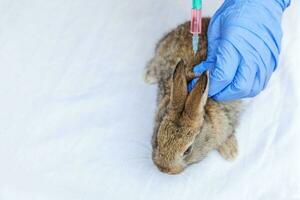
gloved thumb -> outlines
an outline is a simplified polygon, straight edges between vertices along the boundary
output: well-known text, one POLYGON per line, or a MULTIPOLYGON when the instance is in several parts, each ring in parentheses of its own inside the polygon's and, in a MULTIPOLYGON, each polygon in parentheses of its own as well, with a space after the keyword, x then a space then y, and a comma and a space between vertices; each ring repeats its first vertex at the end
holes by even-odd
MULTIPOLYGON (((206 61, 202 62, 194 67, 193 71, 195 74, 195 75, 199 77, 201 73, 203 73, 205 71, 209 70, 213 67, 213 63, 209 61, 206 61)), ((190 92, 196 84, 199 78, 196 78, 194 79, 188 83, 188 91, 190 92)))

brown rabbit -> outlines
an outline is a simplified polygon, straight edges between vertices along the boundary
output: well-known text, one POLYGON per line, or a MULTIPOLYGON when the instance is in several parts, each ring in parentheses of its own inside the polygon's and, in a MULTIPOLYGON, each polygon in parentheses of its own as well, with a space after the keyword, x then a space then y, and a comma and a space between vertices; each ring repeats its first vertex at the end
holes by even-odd
POLYGON ((192 38, 189 32, 190 22, 184 23, 165 36, 158 44, 154 58, 150 61, 146 69, 145 77, 145 81, 149 83, 158 83, 159 88, 157 102, 158 106, 156 114, 154 132, 152 141, 153 149, 153 160, 157 167, 163 172, 171 174, 176 174, 182 171, 190 164, 200 161, 213 149, 217 149, 222 156, 228 160, 233 160, 237 155, 237 141, 234 132, 237 121, 240 101, 220 103, 208 98, 208 72, 202 73, 199 78, 198 82, 189 94, 187 90, 187 83, 195 76, 192 70, 194 65, 206 59, 207 43, 207 37, 206 33, 209 22, 209 18, 202 19, 202 30, 200 50, 194 59, 191 43, 192 38))

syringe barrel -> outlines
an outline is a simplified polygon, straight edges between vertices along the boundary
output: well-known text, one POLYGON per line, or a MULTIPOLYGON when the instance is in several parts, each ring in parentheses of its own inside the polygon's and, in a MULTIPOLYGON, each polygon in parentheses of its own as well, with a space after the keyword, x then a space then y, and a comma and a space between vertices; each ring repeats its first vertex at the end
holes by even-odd
POLYGON ((201 24, 202 10, 200 9, 192 9, 192 11, 191 15, 192 15, 191 19, 190 32, 193 34, 201 34, 201 24))

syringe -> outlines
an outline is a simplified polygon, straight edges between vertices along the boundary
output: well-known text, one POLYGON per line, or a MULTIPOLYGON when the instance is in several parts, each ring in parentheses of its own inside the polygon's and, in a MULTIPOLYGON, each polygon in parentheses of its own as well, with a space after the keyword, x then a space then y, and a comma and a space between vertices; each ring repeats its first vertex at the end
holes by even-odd
POLYGON ((201 26, 202 8, 202 0, 193 0, 192 5, 192 11, 191 22, 190 31, 193 35, 192 40, 192 46, 194 54, 194 58, 195 57, 198 50, 199 38, 199 34, 201 34, 201 26))

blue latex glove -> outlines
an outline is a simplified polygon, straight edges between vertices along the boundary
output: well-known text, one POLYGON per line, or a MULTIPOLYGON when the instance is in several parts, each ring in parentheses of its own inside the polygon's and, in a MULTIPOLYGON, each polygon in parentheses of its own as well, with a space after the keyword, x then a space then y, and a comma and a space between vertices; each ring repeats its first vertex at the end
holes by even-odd
MULTIPOLYGON (((210 75, 209 96, 218 101, 225 101, 248 97, 252 97, 256 95, 265 88, 272 73, 276 68, 280 51, 282 34, 281 25, 281 20, 283 12, 290 3, 290 0, 226 0, 215 14, 211 20, 208 31, 208 55, 207 60, 194 67, 194 73, 200 73, 206 70, 210 70, 210 75)), ((190 92, 197 82, 197 78, 190 82, 188 88, 190 92)))

